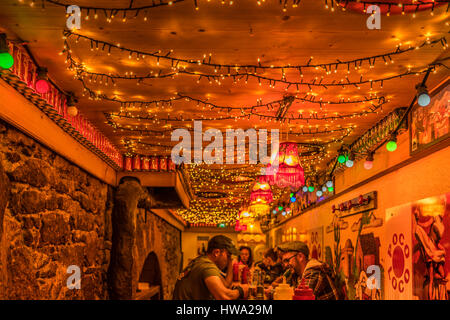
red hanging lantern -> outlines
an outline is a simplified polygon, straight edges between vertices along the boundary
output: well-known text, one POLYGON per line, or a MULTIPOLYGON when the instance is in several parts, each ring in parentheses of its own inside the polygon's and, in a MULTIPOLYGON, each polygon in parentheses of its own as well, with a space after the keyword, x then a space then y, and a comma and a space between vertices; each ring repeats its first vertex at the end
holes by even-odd
POLYGON ((141 165, 142 163, 142 170, 149 171, 150 169, 150 165, 149 158, 147 157, 143 157, 142 160, 141 165))
POLYGON ((176 170, 176 166, 174 162, 173 162, 171 158, 169 158, 168 161, 168 170, 170 171, 174 171, 176 170))
POLYGON ((150 170, 154 170, 155 171, 159 170, 159 162, 157 157, 152 157, 150 161, 150 170))
POLYGON ((133 170, 137 171, 141 170, 141 161, 140 156, 136 155, 133 159, 133 170))
POLYGON ((265 173, 269 176, 269 182, 282 188, 287 187, 299 188, 305 184, 304 171, 300 164, 300 162, 297 143, 293 142, 284 142, 280 144, 279 150, 274 159, 269 164, 265 173), (278 168, 274 163, 278 159, 278 168))
POLYGON ((272 191, 269 184, 269 180, 268 176, 259 176, 253 187, 251 192, 250 199, 253 203, 253 201, 259 201, 256 199, 260 199, 263 200, 268 203, 271 203, 273 200, 273 196, 272 191))
POLYGON ((168 167, 167 166, 167 158, 165 157, 161 157, 159 160, 159 169, 162 171, 167 171, 168 167))
POLYGON ((130 157, 125 157, 125 171, 132 171, 132 158, 130 157))

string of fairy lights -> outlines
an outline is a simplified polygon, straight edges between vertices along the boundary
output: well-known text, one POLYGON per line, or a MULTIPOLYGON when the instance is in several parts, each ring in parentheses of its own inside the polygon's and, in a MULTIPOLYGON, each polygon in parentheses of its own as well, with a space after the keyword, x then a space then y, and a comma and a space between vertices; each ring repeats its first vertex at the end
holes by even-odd
POLYGON ((384 103, 389 102, 385 97, 370 93, 368 98, 366 95, 363 99, 340 98, 339 100, 323 100, 323 98, 316 99, 315 95, 306 92, 302 98, 297 95, 287 96, 281 99, 265 103, 262 102, 262 98, 257 100, 256 105, 248 106, 222 106, 209 101, 209 96, 206 100, 175 92, 174 96, 167 99, 162 99, 146 101, 132 100, 122 100, 115 97, 109 97, 103 93, 96 92, 87 86, 85 80, 78 78, 81 82, 83 86, 83 93, 88 95, 90 99, 99 100, 103 100, 120 104, 120 110, 129 109, 149 108, 156 107, 160 109, 169 108, 173 107, 174 102, 183 100, 187 102, 193 102, 198 107, 203 110, 207 109, 214 110, 223 110, 227 112, 236 111, 254 110, 264 108, 268 111, 272 111, 286 103, 286 98, 306 103, 318 104, 320 108, 327 105, 338 105, 371 103, 373 109, 376 109, 384 103), (376 101, 377 105, 372 102, 376 101))
MULTIPOLYGON (((148 1, 148 5, 134 6, 134 0, 129 0, 129 5, 126 7, 117 7, 113 8, 107 7, 85 6, 78 6, 80 9, 80 14, 84 14, 86 21, 92 19, 96 20, 102 17, 109 23, 116 20, 123 23, 137 18, 143 16, 143 21, 149 21, 149 12, 160 7, 170 7, 179 3, 188 2, 188 0, 154 0, 148 1)), ((390 2, 354 0, 324 0, 325 9, 330 9, 333 13, 336 7, 340 7, 344 12, 349 4, 363 4, 363 12, 366 12, 367 7, 371 5, 376 5, 386 9, 388 17, 392 11, 397 12, 397 9, 401 10, 401 14, 405 14, 405 11, 411 11, 415 14, 420 10, 431 9, 429 14, 434 15, 434 8, 440 5, 447 4, 447 8, 446 12, 448 12, 450 5, 447 0, 417 1, 413 0, 412 3, 407 3, 391 1, 390 2)), ((279 0, 282 11, 286 12, 289 5, 293 8, 298 8, 302 0, 279 0)), ((51 4, 56 6, 63 7, 66 9, 74 3, 65 3, 59 0, 41 0, 42 8, 45 8, 45 3, 51 4)), ((222 6, 226 5, 231 6, 234 4, 235 0, 217 0, 222 6)), ((199 0, 189 0, 193 4, 192 8, 196 11, 200 10, 199 0)), ((255 0, 254 2, 257 6, 261 6, 267 0, 255 0)), ((27 1, 31 7, 36 7, 36 0, 27 1)), ((25 0, 17 0, 24 4, 25 0)), ((212 0, 205 0, 209 3, 212 0)))
MULTIPOLYGON (((308 124, 314 121, 322 120, 328 122, 345 119, 353 119, 379 113, 390 99, 371 94, 357 99, 343 98, 328 100, 314 94, 313 89, 327 89, 331 87, 354 88, 360 89, 370 85, 370 91, 377 87, 382 88, 385 82, 427 72, 421 66, 407 66, 404 70, 386 77, 372 78, 368 72, 380 64, 391 66, 398 55, 441 44, 444 51, 449 47, 445 37, 431 39, 415 44, 399 44, 390 52, 350 60, 340 59, 326 63, 319 62, 313 57, 301 64, 274 65, 266 63, 259 57, 254 64, 220 64, 215 62, 211 53, 206 53, 200 58, 189 59, 181 58, 172 50, 155 50, 149 52, 128 48, 115 41, 108 42, 68 30, 64 32, 64 47, 60 54, 66 54, 67 67, 83 85, 83 92, 90 99, 118 103, 121 111, 104 113, 108 124, 116 131, 152 138, 151 142, 128 138, 122 139, 122 143, 129 152, 136 154, 136 150, 169 150, 173 146, 155 141, 156 137, 166 138, 165 134, 173 130, 172 122, 179 124, 196 120, 211 121, 258 119, 267 123, 273 122, 278 124, 305 121, 307 125, 296 126, 295 130, 289 127, 289 134, 297 137, 312 136, 314 144, 319 150, 301 159, 306 174, 312 175, 316 174, 314 166, 329 157, 328 147, 335 143, 343 143, 344 138, 349 136, 356 126, 351 125, 330 127, 308 124), (209 100, 182 93, 175 93, 171 98, 143 101, 122 99, 116 96, 110 97, 85 85, 117 86, 123 82, 141 84, 162 79, 174 79, 179 76, 195 78, 198 83, 220 85, 229 80, 233 83, 266 85, 270 88, 283 87, 285 91, 297 90, 293 101, 318 105, 321 111, 289 113, 282 118, 269 114, 284 105, 286 98, 264 103, 259 98, 255 105, 239 106, 218 105, 209 100), (73 56, 72 47, 81 40, 87 42, 92 52, 102 52, 117 59, 119 54, 128 55, 128 60, 140 62, 146 67, 151 64, 153 68, 144 74, 135 74, 132 70, 121 74, 94 72, 73 56), (203 115, 197 116, 175 115, 172 111, 178 103, 186 105, 186 101, 202 110, 217 110, 228 114, 213 116, 203 115), (328 105, 346 105, 360 104, 364 110, 358 112, 334 113, 322 109, 328 105), (325 142, 318 142, 318 136, 341 132, 341 136, 325 142), (327 76, 339 73, 345 73, 339 80, 328 80, 327 76), (169 129, 155 130, 154 124, 161 124, 169 129), (155 108, 161 113, 167 111, 167 118, 150 108, 155 108), (298 94, 307 88, 309 92, 298 94)), ((235 180, 242 175, 253 180, 259 172, 259 166, 217 170, 190 165, 187 170, 191 180, 193 190, 198 194, 212 190, 225 193, 227 197, 214 199, 196 198, 189 209, 180 211, 181 215, 190 223, 203 222, 233 224, 241 207, 246 200, 242 195, 250 187, 254 180, 244 181, 235 180), (219 183, 230 178, 233 184, 219 183)), ((107 22, 119 21, 125 22, 143 17, 144 21, 149 21, 150 13, 159 7, 171 7, 189 0, 155 0, 139 7, 131 0, 128 7, 106 8, 90 6, 79 6, 84 20, 96 20, 103 17, 107 22)), ((365 10, 368 5, 388 6, 388 15, 399 7, 404 11, 430 9, 432 15, 434 8, 445 1, 421 2, 401 5, 395 2, 357 1, 365 10)), ((340 0, 324 0, 325 8, 333 10, 339 6, 343 11, 354 1, 340 0)), ((284 12, 290 3, 295 8, 300 5, 300 0, 279 0, 284 12)), ((66 8, 73 4, 56 0, 41 0, 46 3, 66 8)), ((199 0, 190 0, 199 11, 199 0)), ((234 1, 219 1, 219 3, 233 5, 234 1)), ((282 192, 274 188, 274 199, 282 192)), ((266 1, 260 0, 255 3, 261 5, 266 1)), ((433 67, 437 69, 440 65, 436 63, 433 67)))
POLYGON ((243 79, 247 84, 249 77, 255 78, 260 86, 263 84, 263 81, 268 82, 269 88, 275 88, 277 84, 287 85, 283 88, 287 91, 293 86, 298 93, 302 87, 308 87, 309 91, 313 91, 313 87, 318 87, 326 89, 330 87, 340 87, 344 88, 351 86, 361 89, 361 85, 370 84, 370 90, 374 89, 374 86, 378 84, 381 89, 384 82, 400 78, 411 75, 418 75, 426 71, 412 71, 410 66, 407 71, 398 74, 376 79, 365 79, 361 73, 358 80, 352 82, 346 74, 339 81, 335 79, 331 82, 323 82, 324 76, 316 77, 311 81, 304 81, 302 73, 300 76, 301 81, 288 81, 284 73, 282 79, 277 79, 265 76, 247 72, 243 73, 240 72, 232 74, 209 74, 201 73, 197 71, 179 70, 165 74, 161 74, 162 70, 157 73, 152 71, 148 75, 142 76, 130 75, 112 75, 85 71, 83 66, 75 62, 73 58, 68 53, 66 61, 70 61, 69 70, 75 70, 78 78, 82 79, 87 76, 89 82, 99 83, 108 86, 109 80, 115 87, 117 79, 126 80, 134 80, 138 86, 144 79, 154 79, 173 78, 179 75, 198 76, 197 84, 203 77, 210 83, 216 82, 219 86, 225 78, 233 78, 233 83, 236 83, 243 79))
POLYGON ((274 88, 278 84, 286 85, 285 90, 289 90, 292 85, 298 92, 302 86, 307 86, 311 92, 313 87, 327 88, 340 86, 344 88, 348 86, 353 86, 359 89, 362 84, 370 84, 371 90, 376 83, 382 87, 385 81, 391 80, 414 74, 424 73, 412 71, 412 65, 407 70, 398 74, 376 79, 365 79, 363 74, 359 74, 359 80, 350 80, 347 74, 338 81, 335 79, 331 82, 324 82, 324 76, 316 77, 311 81, 304 81, 303 76, 303 69, 310 68, 325 70, 325 74, 337 73, 339 66, 346 65, 346 71, 348 75, 351 69, 360 70, 364 62, 368 62, 370 69, 374 68, 377 60, 383 60, 385 64, 394 63, 393 56, 422 48, 429 45, 441 44, 444 51, 449 47, 445 37, 432 40, 428 37, 422 44, 414 46, 409 44, 407 48, 402 48, 401 43, 397 45, 397 49, 391 52, 362 58, 344 61, 337 59, 334 63, 316 64, 311 64, 312 56, 306 64, 300 65, 273 65, 267 66, 262 64, 258 57, 258 65, 239 65, 219 64, 211 62, 212 54, 204 55, 203 59, 183 59, 169 56, 173 53, 173 49, 163 55, 159 49, 156 53, 140 51, 123 47, 119 44, 114 44, 96 39, 67 30, 64 30, 64 46, 60 54, 66 53, 66 61, 69 69, 76 72, 78 78, 83 78, 83 75, 88 75, 90 80, 94 79, 106 85, 110 82, 114 85, 116 80, 135 80, 138 84, 145 79, 155 79, 176 76, 180 74, 198 76, 198 83, 203 77, 211 83, 215 82, 221 84, 221 80, 232 77, 234 83, 243 79, 247 84, 249 77, 255 78, 261 86, 263 81, 268 83, 270 88, 274 88), (69 37, 76 37, 76 44, 81 39, 90 42, 91 51, 97 50, 106 51, 110 56, 112 48, 129 54, 127 58, 139 60, 149 57, 156 59, 156 66, 160 66, 160 60, 169 60, 173 72, 163 74, 161 69, 143 76, 132 75, 131 73, 123 75, 112 75, 100 73, 94 73, 86 71, 83 65, 75 61, 71 55, 72 51, 68 41, 69 37), (185 70, 190 64, 210 67, 214 67, 214 74, 185 70), (281 78, 278 79, 257 73, 269 69, 281 69, 281 78), (300 81, 289 81, 286 76, 285 69, 296 69, 299 73, 300 81), (227 73, 220 73, 221 69, 226 69, 227 73), (244 72, 239 71, 244 68, 244 72))
MULTIPOLYGON (((187 166, 184 170, 191 182, 191 187, 195 194, 200 194, 210 192, 216 192, 225 193, 228 197, 213 199, 198 197, 193 200, 189 209, 183 209, 178 212, 185 220, 191 223, 211 223, 213 224, 222 223, 226 225, 233 225, 238 217, 241 207, 248 204, 248 197, 242 196, 247 193, 256 178, 259 174, 260 166, 246 166, 234 168, 212 168, 206 165, 197 165, 193 164, 187 166), (239 183, 238 178, 243 176, 247 180, 239 183), (224 181, 229 181, 232 180, 233 184, 225 184, 224 181)), ((284 191, 274 186, 272 190, 275 201, 281 197, 284 191)))
MULTIPOLYGON (((300 161, 306 172, 313 172, 312 175, 315 175, 317 170, 315 170, 317 165, 326 160, 330 157, 330 153, 328 149, 332 144, 337 143, 343 143, 344 139, 345 138, 350 135, 354 127, 352 128, 346 128, 346 129, 342 136, 333 138, 329 142, 322 143, 318 141, 314 141, 307 143, 297 143, 297 145, 303 148, 306 148, 306 151, 300 153, 300 161)), ((145 146, 139 149, 149 150, 155 147, 158 148, 162 146, 159 144, 147 143, 136 140, 126 139, 121 142, 125 144, 129 154, 136 154, 136 149, 138 143, 145 146)), ((166 147, 166 151, 168 151, 172 148, 164 145, 163 148, 166 147)), ((206 175, 202 175, 200 180, 205 179, 206 175)))
MULTIPOLYGON (((283 105, 285 99, 264 103, 260 99, 258 104, 254 106, 243 106, 239 107, 225 106, 218 105, 208 100, 203 100, 185 95, 178 94, 168 99, 146 101, 126 100, 120 100, 115 97, 109 97, 102 93, 97 93, 88 87, 83 80, 79 80, 83 83, 84 94, 88 94, 89 98, 95 100, 102 100, 119 103, 121 107, 120 112, 115 112, 105 113, 106 118, 111 122, 112 118, 123 119, 132 119, 138 121, 146 120, 155 123, 178 121, 185 121, 200 120, 204 121, 229 120, 235 120, 247 118, 249 120, 253 116, 265 121, 288 122, 299 120, 305 121, 328 120, 333 121, 341 119, 354 118, 365 116, 372 113, 377 113, 381 109, 382 105, 388 102, 384 97, 367 97, 363 100, 348 100, 342 99, 339 101, 316 101, 320 106, 332 104, 338 104, 363 103, 370 102, 375 100, 379 104, 370 103, 369 110, 365 110, 361 112, 355 112, 347 114, 340 114, 336 112, 331 115, 325 112, 322 116, 318 116, 317 111, 311 111, 310 116, 304 116, 302 111, 295 115, 291 112, 289 116, 281 119, 275 116, 258 113, 254 109, 261 108, 265 108, 270 111, 283 105), (185 119, 182 114, 178 117, 170 117, 169 111, 166 118, 161 118, 155 113, 151 115, 148 113, 144 115, 136 115, 123 109, 135 109, 149 108, 154 105, 159 106, 161 110, 165 108, 170 109, 175 101, 181 100, 195 102, 197 108, 201 106, 203 111, 207 108, 210 110, 227 110, 227 113, 233 111, 240 111, 240 114, 233 116, 230 115, 221 117, 206 117, 203 113, 199 118, 185 119), (250 110, 250 112, 243 112, 246 110, 250 110)), ((315 101, 314 97, 309 99, 304 97, 292 96, 293 101, 298 100, 302 102, 306 102, 315 101)))

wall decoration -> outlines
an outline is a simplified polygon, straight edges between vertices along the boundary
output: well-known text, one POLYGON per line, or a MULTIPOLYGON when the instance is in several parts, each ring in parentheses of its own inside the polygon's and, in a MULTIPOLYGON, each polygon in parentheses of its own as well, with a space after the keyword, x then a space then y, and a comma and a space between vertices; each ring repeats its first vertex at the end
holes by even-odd
POLYGON ((413 203, 410 211, 412 223, 412 245, 411 250, 412 260, 412 275, 413 297, 422 300, 448 300, 450 288, 450 199, 450 192, 440 196, 427 198, 413 203))
POLYGON ((416 153, 450 137, 450 113, 449 109, 450 95, 450 77, 444 84, 433 90, 430 104, 426 107, 415 105, 411 112, 410 121, 411 125, 410 136, 410 150, 411 154, 416 153))
POLYGON ((307 231, 306 242, 309 248, 310 252, 310 257, 322 261, 324 256, 323 251, 324 246, 323 239, 323 227, 318 227, 320 228, 315 228, 307 231))
POLYGON ((348 222, 339 217, 340 218, 335 217, 331 223, 330 225, 327 225, 326 230, 327 233, 329 233, 333 232, 337 225, 339 225, 340 229, 343 230, 348 228, 348 222))
POLYGON ((380 269, 381 275, 380 281, 382 285, 384 267, 380 264, 380 251, 381 243, 380 238, 373 233, 362 233, 363 230, 382 225, 382 219, 376 218, 375 213, 370 211, 365 211, 359 219, 347 216, 345 219, 339 216, 339 211, 335 213, 333 221, 325 230, 328 232, 334 231, 334 237, 333 246, 325 246, 324 259, 332 267, 336 275, 336 285, 344 289, 348 299, 353 300, 381 300, 385 292, 383 286, 371 288, 367 286, 367 280, 373 273, 367 274, 369 266, 377 265, 380 269), (352 222, 352 228, 343 235, 341 231, 349 226, 352 222), (351 236, 357 231, 356 237, 351 236), (334 252, 330 248, 334 247, 334 252), (340 227, 345 225, 344 229, 340 227), (349 222, 345 220, 352 220, 349 222))
POLYGON ((197 253, 198 255, 202 255, 206 254, 207 247, 209 239, 209 236, 197 236, 197 253))
MULTIPOLYGON (((376 217, 374 212, 370 212, 368 216, 369 221, 365 224, 363 225, 362 229, 374 228, 381 227, 383 224, 383 219, 379 218, 376 217)), ((361 218, 356 221, 356 222, 352 224, 351 229, 351 231, 355 232, 359 230, 362 220, 362 218, 361 218)))
POLYGON ((374 191, 363 195, 360 195, 356 198, 341 203, 337 205, 332 204, 332 210, 334 214, 337 210, 340 214, 341 218, 356 214, 370 210, 373 210, 377 208, 377 193, 378 192, 374 191))
POLYGON ((412 298, 412 233, 411 204, 407 204, 387 209, 386 212, 385 222, 386 226, 385 231, 385 237, 387 244, 383 256, 385 257, 386 269, 385 279, 386 299, 391 300, 403 300, 412 298))

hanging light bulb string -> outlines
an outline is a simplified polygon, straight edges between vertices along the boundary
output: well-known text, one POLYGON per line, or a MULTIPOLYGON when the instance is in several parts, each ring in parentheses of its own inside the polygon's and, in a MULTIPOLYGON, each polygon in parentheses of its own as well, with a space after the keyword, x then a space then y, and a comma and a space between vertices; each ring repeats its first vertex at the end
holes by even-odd
MULTIPOLYGON (((199 65, 212 67, 219 71, 223 68, 227 70, 230 75, 232 70, 244 69, 251 70, 256 74, 258 70, 273 69, 281 69, 283 75, 285 69, 296 69, 302 75, 302 69, 309 68, 322 69, 329 73, 335 70, 340 66, 346 66, 348 70, 352 64, 356 67, 361 66, 363 62, 369 62, 369 66, 374 66, 377 58, 380 62, 383 58, 384 63, 392 61, 392 57, 403 53, 419 49, 425 46, 441 43, 444 49, 448 46, 445 36, 434 40, 428 39, 418 46, 410 46, 402 50, 398 44, 396 50, 388 53, 374 55, 357 59, 342 61, 336 58, 336 62, 317 64, 311 64, 312 56, 306 64, 294 65, 289 64, 285 65, 271 65, 269 66, 261 64, 259 57, 258 65, 249 64, 245 65, 218 64, 211 61, 212 55, 204 55, 202 59, 183 59, 170 56, 174 52, 170 49, 166 54, 162 54, 161 50, 153 52, 146 52, 127 48, 120 45, 92 38, 66 29, 63 32, 63 39, 67 40, 72 37, 78 38, 75 40, 83 39, 89 41, 92 49, 106 51, 110 54, 112 49, 122 52, 127 52, 131 58, 134 56, 138 59, 144 59, 148 56, 157 59, 157 62, 164 60, 171 62, 172 67, 178 68, 180 63, 199 65)), ((65 41, 65 47, 62 52, 67 52, 68 42, 65 41)))
MULTIPOLYGON (((376 151, 380 148, 386 143, 390 141, 395 138, 400 128, 415 104, 417 99, 415 94, 410 104, 406 110, 402 115, 396 126, 389 134, 384 140, 384 141, 378 144, 374 149, 368 150, 365 154, 372 159, 376 151)), ((431 65, 426 72, 424 77, 419 86, 424 86, 430 74, 434 69, 431 65)), ((329 175, 331 177, 336 169, 338 161, 338 159, 336 156, 336 160, 331 171, 329 175)), ((389 146, 388 149, 390 151, 396 150, 396 145, 392 146, 390 150, 389 146)), ((351 150, 351 148, 348 148, 348 152, 352 152, 354 154, 359 154, 356 152, 351 150)), ((340 155, 343 151, 343 145, 339 151, 340 155)), ((363 153, 358 153, 361 154, 363 153)))
MULTIPOLYGON (((412 109, 415 104, 417 99, 418 98, 415 94, 410 104, 404 113, 394 130, 392 130, 391 135, 395 137, 397 134, 403 123, 412 109)), ((421 86, 425 86, 426 82, 427 81, 430 74, 434 69, 431 66, 427 71, 421 83, 421 86)), ((380 144, 374 149, 372 151, 373 153, 379 149, 385 143, 389 141, 389 137, 387 138, 386 138, 384 142, 380 144)))
MULTIPOLYGON (((343 127, 338 126, 338 128, 328 130, 326 126, 324 130, 320 130, 316 125, 316 127, 310 126, 304 129, 301 125, 301 130, 296 132, 290 131, 289 134, 298 136, 309 135, 314 135, 329 134, 331 133, 353 131, 355 126, 343 127)), ((149 135, 153 136, 156 134, 161 134, 164 139, 165 133, 172 132, 177 129, 181 128, 191 132, 198 133, 202 133, 202 131, 196 131, 192 128, 178 127, 173 127, 173 128, 165 130, 144 129, 128 130, 129 131, 135 131, 139 132, 143 135, 149 135)), ((127 128, 116 123, 112 119, 110 114, 104 113, 107 120, 107 124, 116 129, 123 130, 121 129, 127 130, 127 128)), ((131 127, 134 125, 127 125, 131 127)), ((267 142, 270 143, 270 141, 267 142)))

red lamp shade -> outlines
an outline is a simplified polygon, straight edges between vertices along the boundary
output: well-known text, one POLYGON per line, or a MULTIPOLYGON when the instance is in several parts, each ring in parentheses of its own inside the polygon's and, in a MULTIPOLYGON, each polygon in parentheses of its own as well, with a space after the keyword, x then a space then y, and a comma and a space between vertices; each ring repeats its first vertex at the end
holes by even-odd
POLYGON ((125 160, 125 171, 132 171, 132 158, 130 157, 126 157, 125 160))
MULTIPOLYGON (((392 1, 386 0, 379 0, 378 6, 380 7, 381 14, 388 14, 386 13, 395 14, 414 13, 417 11, 421 11, 431 9, 440 5, 444 5, 444 2, 438 3, 433 0, 418 1, 410 0, 403 0, 397 1, 401 6, 392 4, 392 1)), ((336 3, 343 7, 347 9, 352 10, 358 12, 362 14, 366 14, 366 10, 368 5, 362 2, 350 1, 341 1, 336 3)))
POLYGON ((149 171, 150 169, 150 161, 148 157, 143 157, 142 160, 141 164, 141 168, 142 170, 149 171))
POLYGON ((136 155, 133 159, 133 170, 139 170, 137 171, 141 170, 141 161, 140 156, 138 156, 136 155))
POLYGON ((259 200, 257 199, 263 200, 268 203, 271 203, 273 200, 273 195, 269 184, 269 180, 268 176, 259 176, 252 189, 251 193, 250 198, 252 202, 257 201, 259 200))
POLYGON ((159 159, 159 170, 163 171, 167 171, 168 167, 167 166, 168 162, 167 164, 167 158, 163 157, 159 159))
POLYGON ((37 81, 35 85, 35 88, 38 93, 43 94, 47 93, 50 89, 50 85, 48 81, 44 79, 41 79, 37 81))
POLYGON ((297 143, 293 142, 285 142, 280 144, 280 148, 275 158, 276 161, 278 158, 278 168, 275 166, 273 166, 274 161, 270 162, 266 172, 269 176, 269 181, 274 184, 282 188, 287 187, 291 187, 298 188, 304 185, 305 181, 303 169, 300 164, 297 143))
POLYGON ((156 171, 159 170, 159 159, 156 157, 152 157, 150 160, 150 170, 156 171))

